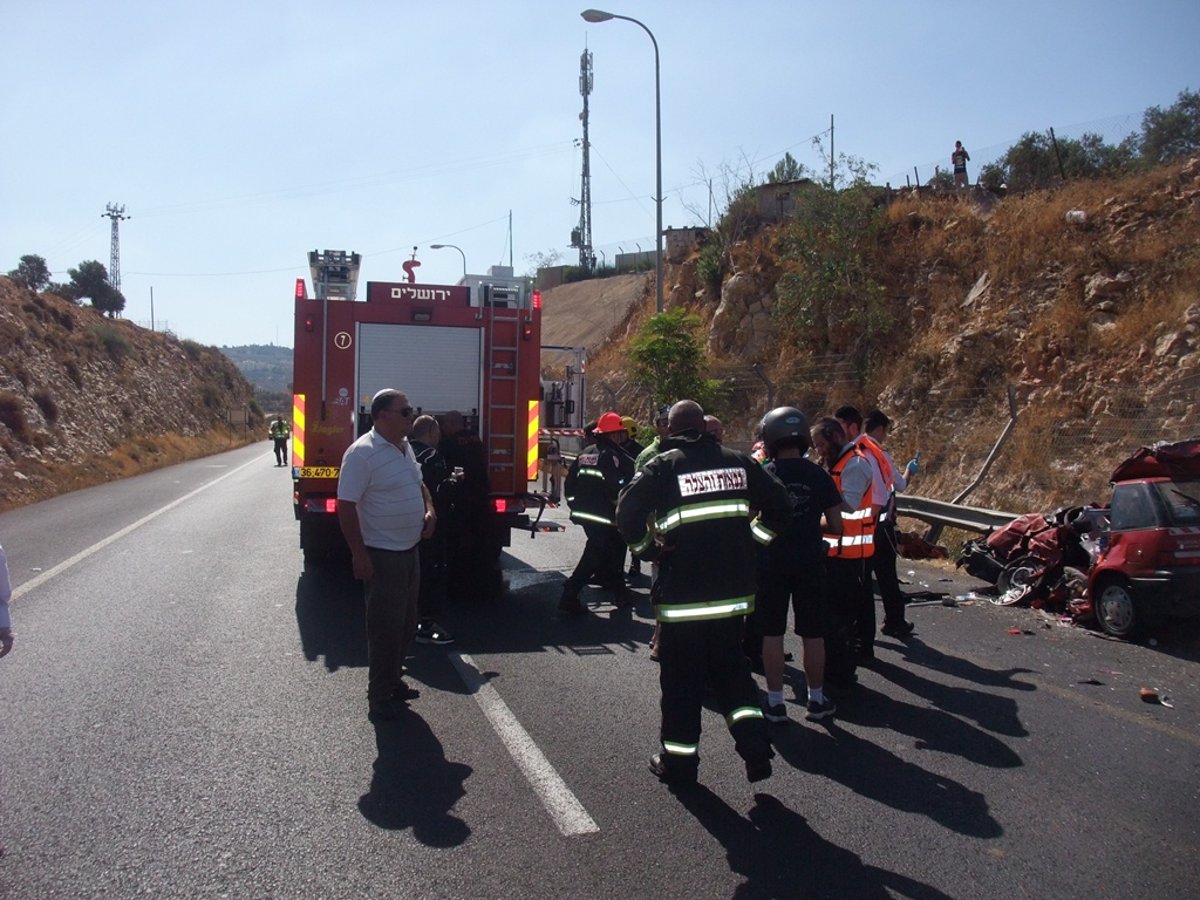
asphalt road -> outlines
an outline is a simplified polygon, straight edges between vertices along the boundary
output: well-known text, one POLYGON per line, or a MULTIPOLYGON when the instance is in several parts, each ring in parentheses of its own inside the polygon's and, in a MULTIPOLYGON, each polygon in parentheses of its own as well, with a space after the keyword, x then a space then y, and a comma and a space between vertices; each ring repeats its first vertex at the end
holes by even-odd
MULTIPOLYGON (((459 641, 450 647, 419 646, 409 667, 420 694, 404 719, 374 727, 366 718, 361 589, 341 570, 304 572, 290 508, 290 482, 265 443, 0 515, 0 536, 12 568, 17 645, 0 670, 0 897, 230 896, 235 897, 1192 897, 1200 873, 1197 798, 1200 788, 1200 645, 1195 627, 1163 632, 1152 647, 1109 640, 1022 609, 924 599, 909 610, 919 629, 910 641, 880 640, 878 660, 831 722, 793 724, 774 728, 775 776, 749 786, 719 714, 705 712, 700 788, 674 793, 645 771, 657 734, 657 668, 648 659, 649 607, 615 611, 596 591, 590 616, 561 621, 554 612, 562 580, 582 549, 580 532, 516 537, 506 559, 511 592, 500 604, 458 599, 441 619, 459 641), (1154 688, 1171 706, 1141 701, 1142 687, 1154 688)), ((942 569, 902 563, 910 589, 962 595, 977 584, 942 569)))

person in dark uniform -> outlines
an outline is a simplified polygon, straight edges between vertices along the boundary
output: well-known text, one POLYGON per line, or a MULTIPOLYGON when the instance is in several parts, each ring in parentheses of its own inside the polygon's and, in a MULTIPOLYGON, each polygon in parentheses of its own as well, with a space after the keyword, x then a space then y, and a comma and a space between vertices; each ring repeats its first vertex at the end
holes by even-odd
POLYGON ((457 487, 455 501, 446 537, 450 579, 449 590, 452 596, 459 598, 475 598, 499 595, 502 591, 497 538, 490 527, 492 517, 489 502, 490 489, 485 450, 478 434, 467 427, 463 414, 451 410, 440 417, 441 438, 437 447, 449 470, 462 469, 462 479, 457 487))
POLYGON ((579 614, 587 611, 579 597, 581 590, 593 576, 614 594, 614 602, 619 606, 630 605, 636 598, 625 584, 621 563, 624 547, 615 525, 615 510, 619 492, 632 478, 634 470, 633 460, 619 448, 627 433, 617 413, 609 412, 601 416, 592 430, 594 441, 580 453, 570 468, 564 484, 564 494, 569 505, 571 521, 582 526, 587 536, 585 549, 574 571, 564 584, 558 610, 567 614, 579 614))
POLYGON ((803 458, 811 443, 809 424, 803 413, 792 407, 780 407, 765 414, 760 429, 768 461, 765 468, 786 486, 792 503, 791 523, 759 555, 759 586, 753 618, 755 632, 761 635, 761 656, 768 697, 763 710, 768 722, 787 723, 789 719, 783 696, 785 658, 783 636, 786 630, 789 602, 793 611, 795 633, 802 638, 803 663, 807 693, 807 719, 815 722, 833 715, 837 707, 824 695, 825 637, 829 624, 825 544, 821 525, 823 516, 829 533, 840 533, 843 499, 830 475, 820 465, 803 458))
POLYGON ((785 487, 747 455, 721 447, 705 429, 704 412, 696 402, 682 399, 671 408, 668 423, 670 436, 661 442, 658 455, 638 472, 619 500, 617 515, 619 533, 637 556, 660 561, 659 588, 655 611, 660 626, 661 752, 652 755, 649 768, 661 780, 679 785, 697 781, 702 706, 706 684, 711 684, 751 783, 770 777, 772 755, 758 690, 741 647, 743 617, 754 607, 756 541, 766 543, 791 519, 791 505, 785 487), (759 517, 751 520, 751 510, 759 510, 759 517))
POLYGON ((422 540, 419 545, 420 583, 418 604, 419 618, 415 640, 419 643, 446 645, 454 642, 453 637, 435 621, 445 599, 447 587, 446 526, 451 519, 456 482, 437 448, 440 436, 438 423, 431 415, 421 415, 414 422, 408 442, 422 471, 422 479, 432 498, 438 523, 432 535, 422 540))

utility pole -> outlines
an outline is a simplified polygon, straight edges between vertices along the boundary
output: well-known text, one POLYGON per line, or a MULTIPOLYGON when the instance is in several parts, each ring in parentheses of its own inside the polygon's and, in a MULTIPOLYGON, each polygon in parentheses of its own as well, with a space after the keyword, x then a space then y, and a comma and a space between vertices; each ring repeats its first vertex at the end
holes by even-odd
POLYGON ((100 215, 111 219, 109 282, 118 293, 121 287, 120 270, 119 221, 132 217, 125 215, 125 206, 112 203, 107 203, 105 212, 100 215))
POLYGON ((589 98, 593 88, 592 53, 585 49, 581 57, 579 85, 583 101, 583 109, 580 116, 583 130, 580 211, 579 225, 573 230, 571 246, 579 249, 579 267, 586 272, 593 273, 595 266, 595 259, 592 247, 592 215, 590 189, 589 98))

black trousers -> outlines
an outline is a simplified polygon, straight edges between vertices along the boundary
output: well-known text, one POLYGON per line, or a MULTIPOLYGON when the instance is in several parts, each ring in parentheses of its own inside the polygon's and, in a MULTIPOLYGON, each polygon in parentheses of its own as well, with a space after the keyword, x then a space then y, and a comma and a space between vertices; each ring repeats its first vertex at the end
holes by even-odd
POLYGON ((871 565, 883 604, 885 625, 899 625, 905 621, 905 598, 901 590, 897 570, 897 544, 894 521, 890 517, 876 526, 874 537, 874 554, 871 558, 871 565))
POLYGON ((274 444, 274 451, 277 464, 282 465, 286 464, 287 460, 287 438, 278 438, 273 438, 274 444))
POLYGON ((835 685, 844 685, 849 683, 855 672, 855 645, 857 633, 857 622, 865 591, 863 580, 865 560, 829 558, 827 562, 829 627, 826 637, 826 681, 835 685))
POLYGON ((429 620, 435 618, 441 610, 446 596, 448 583, 448 571, 446 561, 446 538, 440 527, 431 538, 422 541, 419 545, 420 575, 419 602, 419 616, 421 620, 429 620))
POLYGON ((736 617, 709 621, 661 622, 659 643, 661 706, 661 736, 665 763, 672 768, 695 771, 699 764, 698 746, 701 732, 701 713, 707 684, 711 684, 721 713, 725 716, 738 753, 746 762, 759 762, 773 758, 766 722, 761 713, 759 691, 741 647, 743 619, 736 617))
POLYGON ((617 551, 624 552, 625 545, 616 527, 597 523, 583 523, 583 527, 587 540, 583 553, 573 572, 564 585, 564 592, 569 596, 577 596, 585 585, 594 578, 604 587, 615 591, 624 588, 624 581, 617 551))

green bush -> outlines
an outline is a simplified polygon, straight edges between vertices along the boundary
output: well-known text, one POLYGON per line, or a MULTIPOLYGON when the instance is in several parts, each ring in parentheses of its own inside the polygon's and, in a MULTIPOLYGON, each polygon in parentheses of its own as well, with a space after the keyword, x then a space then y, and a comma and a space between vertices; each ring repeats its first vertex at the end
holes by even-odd
POLYGON ((92 333, 100 343, 113 361, 119 363, 128 357, 133 351, 132 345, 116 326, 105 323, 92 326, 92 333))
POLYGON ((204 353, 205 347, 194 340, 184 339, 181 344, 185 352, 192 360, 196 361, 200 360, 204 353))
POLYGON ((59 410, 56 402, 48 389, 43 388, 39 388, 32 393, 32 398, 41 411, 44 417, 49 424, 53 424, 57 421, 59 414, 59 410))
POLYGON ((714 242, 705 244, 700 250, 697 265, 697 273, 705 283, 715 290, 719 291, 724 273, 723 256, 720 245, 714 242))
POLYGON ((0 391, 0 423, 6 426, 13 435, 26 444, 30 443, 32 436, 20 398, 16 395, 7 391, 0 391))
POLYGON ((83 388, 83 376, 82 372, 77 364, 73 359, 68 359, 64 366, 66 374, 75 386, 79 388, 83 388))

